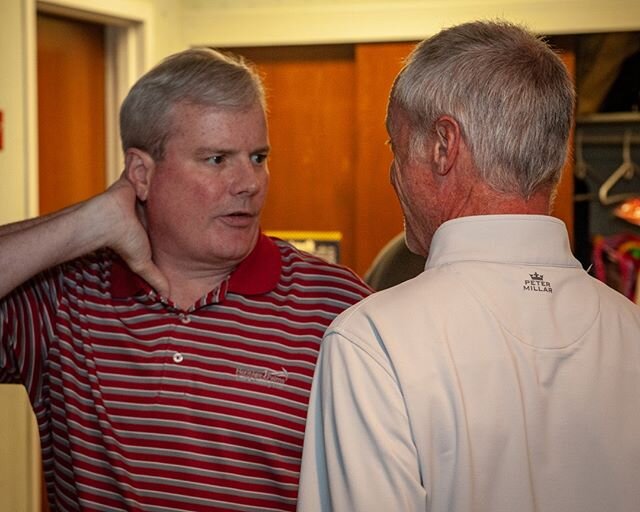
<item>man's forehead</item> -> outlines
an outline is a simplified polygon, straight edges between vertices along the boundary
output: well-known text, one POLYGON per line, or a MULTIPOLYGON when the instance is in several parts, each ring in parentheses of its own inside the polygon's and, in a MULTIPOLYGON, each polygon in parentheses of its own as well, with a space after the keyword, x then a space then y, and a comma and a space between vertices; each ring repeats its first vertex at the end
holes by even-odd
POLYGON ((245 107, 239 108, 214 105, 199 105, 191 103, 178 103, 173 108, 170 123, 179 130, 184 130, 189 131, 195 125, 204 127, 209 125, 214 126, 221 124, 228 127, 238 124, 242 125, 243 129, 247 129, 246 123, 248 122, 256 126, 255 122, 259 121, 260 128, 266 129, 267 121, 266 114, 262 106, 258 103, 245 107))
POLYGON ((240 114, 236 120, 232 114, 219 123, 214 120, 196 121, 188 116, 170 124, 170 129, 164 143, 167 149, 183 154, 187 154, 197 157, 208 157, 214 154, 233 154, 241 152, 256 153, 270 153, 270 147, 268 131, 266 124, 251 122, 245 123, 240 114))
POLYGON ((182 100, 173 104, 169 111, 173 114, 177 114, 182 115, 186 113, 198 115, 221 114, 232 116, 236 115, 241 116, 250 112, 260 111, 266 118, 266 112, 264 106, 258 101, 246 105, 236 106, 215 104, 199 103, 187 100, 182 100))

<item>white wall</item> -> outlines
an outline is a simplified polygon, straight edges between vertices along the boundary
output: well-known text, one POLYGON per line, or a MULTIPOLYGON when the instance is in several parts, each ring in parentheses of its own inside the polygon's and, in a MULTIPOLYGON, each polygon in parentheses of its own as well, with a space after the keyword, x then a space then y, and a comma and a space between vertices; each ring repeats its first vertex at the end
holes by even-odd
POLYGON ((16 220, 28 215, 29 202, 26 172, 28 165, 27 115, 26 108, 28 87, 27 86, 27 75, 29 62, 27 56, 26 36, 22 29, 28 12, 23 1, 11 0, 3 3, 0 18, 0 61, 2 65, 0 75, 0 109, 3 113, 3 147, 0 151, 0 223, 16 220))
POLYGON ((549 35, 640 30, 640 1, 632 0, 395 0, 184 0, 183 5, 186 42, 193 45, 200 44, 223 46, 269 45, 407 40, 418 40, 430 35, 449 25, 476 19, 498 17, 525 24, 537 33, 549 35))
POLYGON ((183 22, 183 0, 147 0, 152 7, 153 17, 154 33, 152 39, 150 64, 152 65, 168 55, 187 48, 188 46, 183 35, 185 31, 185 26, 183 22))

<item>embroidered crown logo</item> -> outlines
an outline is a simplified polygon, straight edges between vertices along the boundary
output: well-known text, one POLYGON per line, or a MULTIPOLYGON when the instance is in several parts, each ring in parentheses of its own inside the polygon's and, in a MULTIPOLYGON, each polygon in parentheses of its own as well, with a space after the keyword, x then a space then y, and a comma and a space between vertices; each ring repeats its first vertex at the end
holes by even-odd
POLYGON ((550 282, 544 280, 544 276, 535 271, 534 273, 528 274, 530 279, 525 280, 523 286, 523 290, 529 292, 533 292, 552 293, 552 286, 550 282))

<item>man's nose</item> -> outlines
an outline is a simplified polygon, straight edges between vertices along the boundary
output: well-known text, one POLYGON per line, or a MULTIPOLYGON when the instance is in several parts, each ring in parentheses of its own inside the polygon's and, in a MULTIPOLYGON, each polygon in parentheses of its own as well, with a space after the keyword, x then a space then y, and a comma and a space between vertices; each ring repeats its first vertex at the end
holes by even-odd
POLYGON ((257 168, 249 159, 242 159, 238 166, 234 175, 234 179, 232 187, 232 192, 235 194, 244 194, 253 195, 259 190, 260 184, 260 174, 265 171, 257 168))

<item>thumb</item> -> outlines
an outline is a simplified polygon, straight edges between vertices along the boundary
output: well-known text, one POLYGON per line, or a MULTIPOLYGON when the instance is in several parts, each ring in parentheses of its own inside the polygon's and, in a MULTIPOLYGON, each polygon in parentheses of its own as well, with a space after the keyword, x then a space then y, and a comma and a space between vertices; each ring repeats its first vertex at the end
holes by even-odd
POLYGON ((169 298, 170 294, 170 288, 169 281, 156 265, 154 264, 152 260, 148 260, 135 264, 129 263, 130 269, 144 279, 160 296, 169 298))

